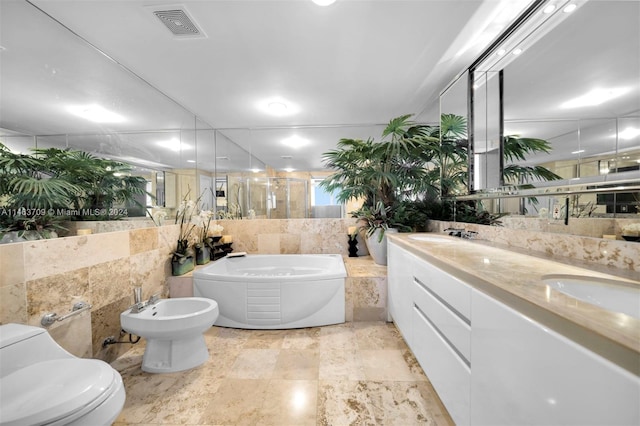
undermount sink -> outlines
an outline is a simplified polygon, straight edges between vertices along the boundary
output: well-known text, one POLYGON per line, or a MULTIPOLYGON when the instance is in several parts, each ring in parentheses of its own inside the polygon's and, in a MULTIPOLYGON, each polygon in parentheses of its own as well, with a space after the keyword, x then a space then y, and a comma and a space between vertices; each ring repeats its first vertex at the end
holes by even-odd
POLYGON ((453 242, 454 240, 450 238, 439 236, 432 235, 418 234, 412 234, 414 235, 409 235, 409 239, 420 241, 431 242, 453 242))
POLYGON ((640 287, 628 282, 604 279, 594 277, 565 275, 546 275, 542 281, 550 287, 571 297, 600 307, 607 310, 626 314, 636 318, 640 319, 640 287))

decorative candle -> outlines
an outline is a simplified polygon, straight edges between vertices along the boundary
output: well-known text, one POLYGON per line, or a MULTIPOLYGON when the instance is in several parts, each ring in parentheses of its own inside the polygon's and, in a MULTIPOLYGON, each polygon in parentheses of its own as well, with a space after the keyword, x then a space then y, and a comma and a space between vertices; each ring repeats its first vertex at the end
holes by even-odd
POLYGON ((348 229, 348 235, 352 235, 356 233, 356 231, 357 227, 355 226, 350 226, 348 229))
POLYGON ((88 235, 92 234, 92 229, 86 228, 82 229, 78 229, 77 231, 77 234, 78 236, 83 235, 88 235))
POLYGON ((233 242, 233 238, 232 235, 223 235, 221 241, 221 242, 225 244, 227 243, 231 243, 233 242))

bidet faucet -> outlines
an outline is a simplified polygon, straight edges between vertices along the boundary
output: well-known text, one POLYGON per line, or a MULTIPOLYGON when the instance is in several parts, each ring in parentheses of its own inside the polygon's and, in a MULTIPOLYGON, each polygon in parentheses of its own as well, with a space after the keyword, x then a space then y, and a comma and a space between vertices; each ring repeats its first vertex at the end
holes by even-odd
POLYGON ((139 313, 145 310, 147 306, 147 302, 137 302, 139 303, 135 303, 129 308, 131 309, 131 313, 139 313))

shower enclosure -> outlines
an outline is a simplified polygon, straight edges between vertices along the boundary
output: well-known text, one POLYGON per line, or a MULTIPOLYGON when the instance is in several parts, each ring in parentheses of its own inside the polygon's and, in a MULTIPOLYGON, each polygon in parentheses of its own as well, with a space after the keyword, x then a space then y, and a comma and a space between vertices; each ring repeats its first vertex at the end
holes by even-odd
POLYGON ((217 180, 216 188, 225 188, 226 207, 223 202, 216 202, 217 211, 226 211, 229 217, 240 218, 263 218, 276 219, 309 218, 310 202, 308 184, 308 180, 293 178, 267 177, 249 177, 228 175, 224 180, 217 180))

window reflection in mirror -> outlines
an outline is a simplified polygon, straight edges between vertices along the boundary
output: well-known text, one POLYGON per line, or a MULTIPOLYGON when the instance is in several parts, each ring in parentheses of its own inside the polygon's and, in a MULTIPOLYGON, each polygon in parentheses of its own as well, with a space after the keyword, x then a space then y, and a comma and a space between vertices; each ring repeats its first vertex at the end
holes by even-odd
POLYGON ((468 73, 466 72, 460 76, 448 87, 444 90, 440 97, 440 121, 441 175, 440 190, 443 197, 468 193, 469 174, 473 175, 473 171, 469 169, 469 152, 475 149, 469 145, 467 115, 467 105, 466 101, 468 94, 468 73))

